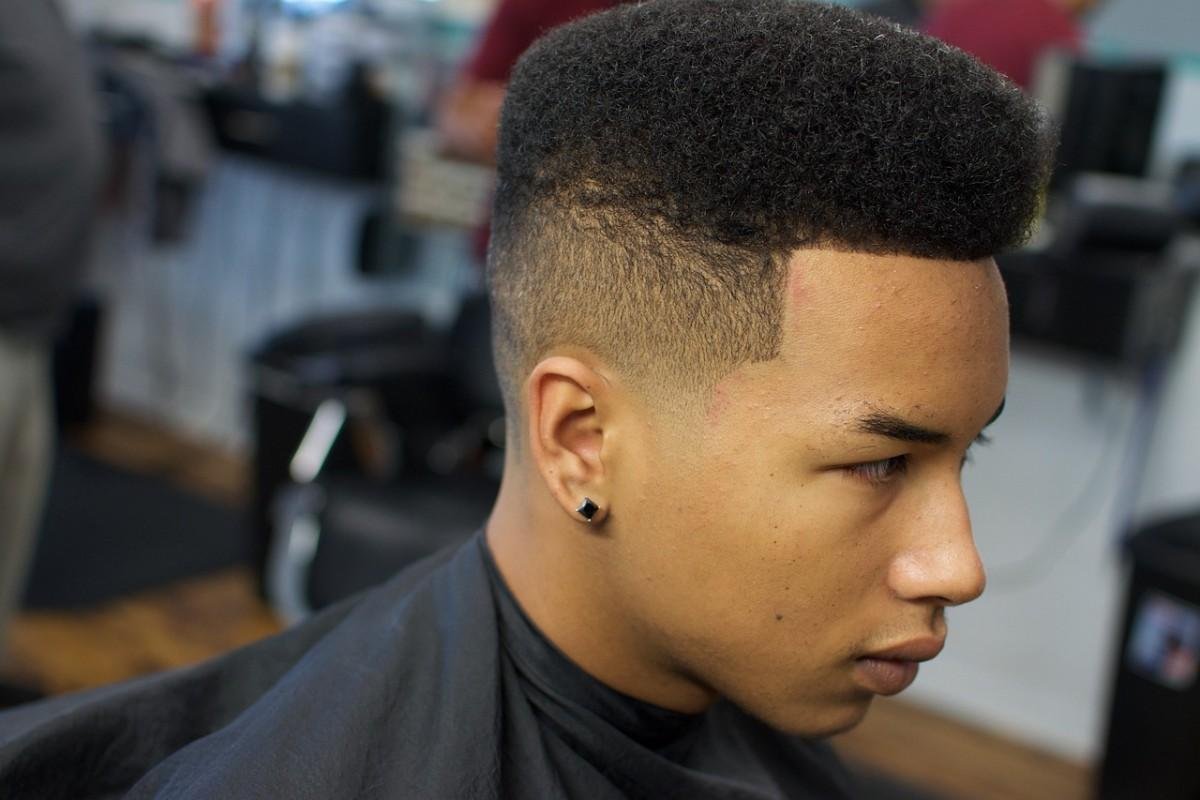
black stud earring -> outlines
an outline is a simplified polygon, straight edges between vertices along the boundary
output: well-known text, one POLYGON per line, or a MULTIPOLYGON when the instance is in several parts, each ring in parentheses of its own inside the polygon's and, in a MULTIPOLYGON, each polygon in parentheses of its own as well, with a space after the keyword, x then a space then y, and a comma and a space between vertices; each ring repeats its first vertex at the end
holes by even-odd
POLYGON ((587 497, 585 497, 576 510, 588 523, 592 522, 600 507, 594 501, 587 497))

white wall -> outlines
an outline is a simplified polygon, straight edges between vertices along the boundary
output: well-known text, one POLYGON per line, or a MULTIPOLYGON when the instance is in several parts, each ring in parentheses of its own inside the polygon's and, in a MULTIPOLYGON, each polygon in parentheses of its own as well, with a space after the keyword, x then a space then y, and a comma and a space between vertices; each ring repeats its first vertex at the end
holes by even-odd
POLYGON ((1191 0, 1106 0, 1090 15, 1087 22, 1092 46, 1104 49, 1114 49, 1124 53, 1179 56, 1200 55, 1200 3, 1191 0))
MULTIPOLYGON (((1200 310, 1194 309, 1181 351, 1168 378, 1158 426, 1153 439, 1138 508, 1139 515, 1145 517, 1176 512, 1200 505, 1200 378, 1200 310)), ((1192 258, 1193 263, 1200 262, 1200 253, 1192 258)))

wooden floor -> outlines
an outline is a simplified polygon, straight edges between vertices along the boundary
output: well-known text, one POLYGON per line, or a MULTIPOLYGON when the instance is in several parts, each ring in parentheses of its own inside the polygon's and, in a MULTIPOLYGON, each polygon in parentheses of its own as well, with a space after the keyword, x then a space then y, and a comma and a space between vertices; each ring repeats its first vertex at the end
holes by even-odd
POLYGON ((12 624, 5 672, 9 678, 53 694, 93 687, 157 671, 189 665, 280 631, 280 621, 265 607, 255 592, 252 577, 247 569, 233 569, 142 593, 91 610, 72 612, 32 612, 21 615, 12 624))
MULTIPOLYGON (((5 679, 32 686, 51 694, 90 688, 152 672, 192 664, 272 634, 283 628, 280 622, 258 597, 250 570, 241 567, 176 583, 90 609, 68 612, 24 612, 11 622, 7 647, 0 673, 5 679)), ((245 458, 174 435, 153 424, 127 415, 107 413, 86 429, 69 435, 72 445, 97 458, 134 471, 153 475, 234 508, 246 503, 249 471, 245 458)))
MULTIPOLYGON (((0 670, 3 677, 57 693, 93 687, 147 673, 194 663, 279 631, 280 623, 256 595, 252 576, 244 569, 233 569, 181 582, 84 611, 24 613, 12 623, 8 655, 0 670)), ((1073 763, 895 699, 879 699, 862 725, 834 742, 846 758, 947 798, 978 800, 1080 800, 1089 796, 1091 773, 1087 765, 1073 763)), ((109 414, 75 440, 91 454, 129 468, 156 474, 226 504, 245 502, 248 468, 236 454, 220 453, 126 416, 109 414)))
POLYGON ((1091 771, 1086 765, 1067 761, 972 726, 949 719, 898 699, 877 698, 863 724, 834 741, 844 758, 949 798, 969 798, 973 800, 1083 800, 1090 797, 1091 771))

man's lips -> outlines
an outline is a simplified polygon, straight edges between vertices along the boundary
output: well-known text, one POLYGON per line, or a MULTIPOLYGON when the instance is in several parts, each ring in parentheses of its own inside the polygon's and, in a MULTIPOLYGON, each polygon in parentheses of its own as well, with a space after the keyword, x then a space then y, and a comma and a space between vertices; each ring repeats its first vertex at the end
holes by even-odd
POLYGON ((881 695, 894 695, 904 690, 915 680, 918 670, 918 663, 930 660, 938 655, 944 647, 945 638, 921 637, 869 653, 856 659, 853 672, 856 682, 866 690, 881 695))
POLYGON ((923 662, 934 658, 943 650, 945 643, 945 639, 941 637, 926 636, 912 639, 896 645, 867 653, 862 657, 875 659, 900 661, 923 662))

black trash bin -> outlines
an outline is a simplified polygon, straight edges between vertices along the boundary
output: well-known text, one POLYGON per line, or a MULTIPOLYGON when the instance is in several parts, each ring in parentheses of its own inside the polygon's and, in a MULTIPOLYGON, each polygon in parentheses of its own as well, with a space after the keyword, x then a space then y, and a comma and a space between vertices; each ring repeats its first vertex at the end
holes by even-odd
POLYGON ((1110 709, 1108 734, 1097 794, 1103 800, 1152 799, 1157 800, 1197 800, 1200 796, 1200 512, 1157 523, 1142 530, 1130 541, 1133 567, 1124 614, 1122 636, 1110 709))

